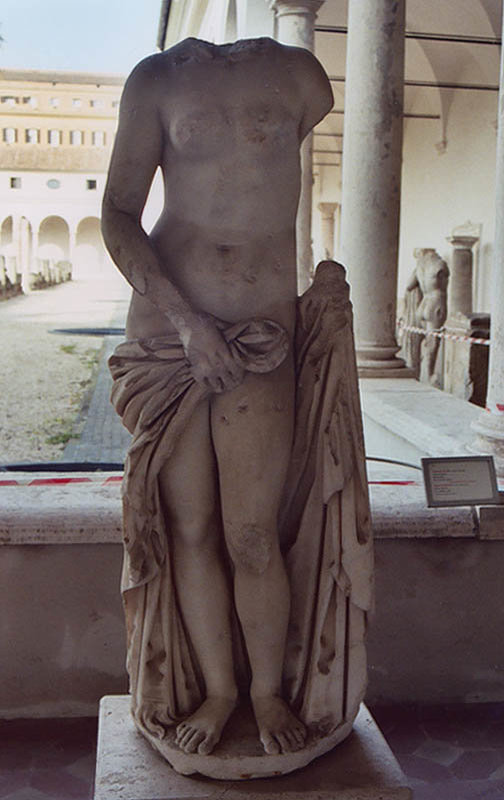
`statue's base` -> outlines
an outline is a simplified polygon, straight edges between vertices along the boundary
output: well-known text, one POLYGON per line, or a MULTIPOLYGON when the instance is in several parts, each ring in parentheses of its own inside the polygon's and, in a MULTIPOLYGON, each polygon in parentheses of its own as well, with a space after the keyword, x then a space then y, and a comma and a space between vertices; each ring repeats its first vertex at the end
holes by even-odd
POLYGON ((331 750, 348 736, 352 729, 352 721, 340 726, 331 734, 327 736, 309 734, 303 749, 295 752, 267 755, 259 739, 257 726, 250 705, 241 705, 230 718, 225 728, 220 742, 210 755, 188 754, 182 751, 175 742, 175 727, 168 729, 166 735, 162 740, 141 731, 147 740, 179 774, 188 776, 197 774, 214 779, 232 781, 274 777, 292 772, 307 766, 310 762, 331 750))
MULTIPOLYGON (((94 800, 213 800, 226 794, 226 800, 262 800, 279 795, 284 800, 316 800, 408 800, 411 796, 404 777, 392 753, 369 713, 363 706, 346 741, 319 759, 324 750, 310 753, 310 742, 301 753, 276 756, 261 755, 256 749, 257 733, 250 720, 246 720, 241 731, 231 719, 229 726, 230 730, 211 756, 187 755, 177 751, 182 758, 176 768, 193 763, 190 772, 201 770, 201 760, 214 762, 212 769, 219 782, 200 775, 189 778, 170 768, 168 763, 157 755, 137 730, 131 717, 129 696, 104 697, 100 707, 99 736, 94 800), (246 781, 253 773, 246 771, 253 763, 256 770, 260 759, 263 763, 260 781, 246 781), (294 775, 283 774, 300 768, 316 757, 318 759, 294 775), (232 764, 237 777, 228 778, 232 764), (282 759, 287 759, 286 769, 281 768, 282 759), (300 758, 296 766, 292 760, 296 755, 300 758), (302 760, 307 750, 310 754, 302 760)), ((314 739, 311 746, 318 747, 314 739)))

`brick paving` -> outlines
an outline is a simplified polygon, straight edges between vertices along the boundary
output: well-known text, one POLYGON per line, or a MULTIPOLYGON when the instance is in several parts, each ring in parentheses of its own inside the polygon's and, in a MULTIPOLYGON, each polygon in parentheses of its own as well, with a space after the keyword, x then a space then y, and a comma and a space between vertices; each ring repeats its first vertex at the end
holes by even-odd
MULTIPOLYGON (((412 705, 374 707, 372 711, 408 779, 413 791, 413 800, 504 800, 504 703, 455 704, 420 707, 412 705)), ((0 799, 9 800, 90 800, 93 796, 97 724, 96 718, 64 719, 0 721, 0 799)))

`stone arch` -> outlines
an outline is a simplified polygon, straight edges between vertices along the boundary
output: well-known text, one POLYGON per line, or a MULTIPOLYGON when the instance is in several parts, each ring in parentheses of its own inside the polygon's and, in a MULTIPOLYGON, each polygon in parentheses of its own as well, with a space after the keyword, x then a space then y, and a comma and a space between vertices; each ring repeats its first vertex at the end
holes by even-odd
POLYGON ((38 256, 43 259, 48 259, 55 262, 70 260, 70 232, 68 223, 60 216, 53 215, 45 218, 41 221, 39 228, 39 241, 38 256))
POLYGON ((77 226, 76 233, 75 246, 73 262, 73 276, 78 280, 95 279, 104 276, 104 267, 109 262, 103 245, 100 228, 100 218, 92 216, 81 219, 77 226))
POLYGON ((9 215, 2 220, 0 227, 0 282, 4 288, 9 282, 13 285, 17 284, 19 270, 17 254, 17 247, 14 241, 14 223, 13 216, 9 215))
POLYGON ((4 250, 3 249, 13 243, 13 230, 14 228, 12 215, 9 215, 2 220, 0 227, 0 249, 4 250))
MULTIPOLYGON (((461 82, 461 77, 472 69, 473 82, 490 83, 488 64, 489 47, 483 47, 470 53, 463 44, 458 45, 432 41, 415 42, 409 39, 407 50, 410 74, 426 74, 426 80, 461 82)), ((426 20, 437 19, 436 30, 449 32, 453 24, 453 16, 456 4, 457 15, 461 21, 461 33, 473 32, 490 37, 499 35, 500 14, 496 14, 495 3, 484 0, 459 0, 440 4, 435 0, 424 0, 423 4, 410 4, 407 8, 407 30, 425 31, 430 30, 426 20)), ((454 89, 433 89, 416 91, 424 104, 426 100, 432 108, 437 107, 441 116, 441 145, 446 143, 446 134, 448 121, 454 98, 454 89)), ((408 93, 411 98, 416 90, 408 89, 408 93)))

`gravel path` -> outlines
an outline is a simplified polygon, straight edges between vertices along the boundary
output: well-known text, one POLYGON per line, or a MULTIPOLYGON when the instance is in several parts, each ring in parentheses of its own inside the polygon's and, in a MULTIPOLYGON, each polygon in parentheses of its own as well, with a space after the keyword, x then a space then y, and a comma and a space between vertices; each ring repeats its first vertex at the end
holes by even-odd
POLYGON ((50 333, 57 328, 84 328, 117 326, 117 315, 123 312, 123 325, 130 290, 119 276, 99 282, 71 282, 8 300, 0 303, 0 464, 59 460, 74 428, 84 398, 92 389, 103 344, 103 336, 50 333))

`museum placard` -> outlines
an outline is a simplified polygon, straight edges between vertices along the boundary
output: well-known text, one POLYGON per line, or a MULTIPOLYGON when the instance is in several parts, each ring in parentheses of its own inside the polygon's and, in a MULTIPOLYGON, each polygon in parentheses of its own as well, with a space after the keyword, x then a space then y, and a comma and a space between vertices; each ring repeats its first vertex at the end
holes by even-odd
POLYGON ((499 504, 500 500, 493 458, 492 456, 461 456, 455 457, 422 458, 422 466, 428 507, 499 504))

